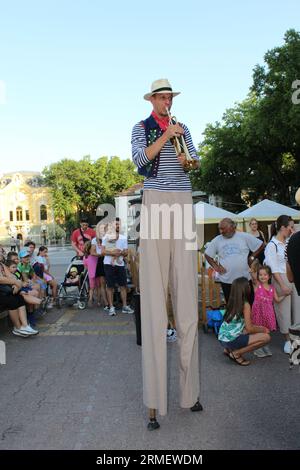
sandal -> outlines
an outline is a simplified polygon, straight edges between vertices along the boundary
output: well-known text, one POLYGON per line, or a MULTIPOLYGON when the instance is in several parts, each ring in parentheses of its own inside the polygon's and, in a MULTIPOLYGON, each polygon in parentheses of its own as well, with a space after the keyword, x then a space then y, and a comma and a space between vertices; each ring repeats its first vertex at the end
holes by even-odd
POLYGON ((246 366, 250 365, 250 361, 248 361, 244 358, 241 356, 236 357, 233 353, 234 352, 230 352, 228 357, 237 364, 241 366, 246 366))

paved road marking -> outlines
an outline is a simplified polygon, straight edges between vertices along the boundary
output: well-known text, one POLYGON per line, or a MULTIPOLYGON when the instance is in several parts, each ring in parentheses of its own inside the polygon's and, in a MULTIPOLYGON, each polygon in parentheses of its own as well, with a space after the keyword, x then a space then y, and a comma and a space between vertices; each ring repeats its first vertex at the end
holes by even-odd
POLYGON ((125 331, 121 330, 92 330, 70 331, 57 331, 53 330, 49 331, 50 329, 48 331, 39 333, 39 336, 74 336, 93 335, 114 336, 118 335, 120 336, 133 335, 137 334, 135 330, 129 330, 125 331))
MULTIPOLYGON (((70 321, 69 326, 125 326, 131 324, 131 322, 129 321, 108 321, 86 322, 82 322, 70 321)), ((39 323, 38 326, 40 328, 48 328, 53 327, 58 324, 57 323, 57 322, 53 323, 39 323)))
POLYGON ((102 321, 94 322, 78 322, 72 321, 68 324, 71 326, 125 326, 130 324, 132 322, 128 321, 108 321, 110 322, 105 321, 101 322, 102 321))
POLYGON ((109 321, 83 322, 74 321, 74 318, 78 312, 72 309, 66 309, 63 315, 53 324, 41 324, 40 327, 44 330, 39 333, 39 336, 72 336, 95 335, 115 336, 116 335, 122 336, 123 335, 134 335, 137 333, 132 329, 128 330, 116 329, 111 329, 116 327, 123 327, 132 324, 131 320, 109 321), (66 329, 64 328, 73 326, 79 326, 81 329, 77 331, 66 329), (89 326, 95 329, 88 330, 83 328, 89 326), (98 327, 108 327, 107 326, 111 328, 109 329, 102 329, 98 327), (46 328, 46 331, 43 329, 46 328))
POLYGON ((76 313, 75 311, 70 309, 66 309, 65 313, 53 324, 51 324, 46 332, 42 333, 40 333, 40 335, 44 335, 46 334, 51 336, 56 334, 60 332, 61 328, 67 324, 72 320, 76 313))

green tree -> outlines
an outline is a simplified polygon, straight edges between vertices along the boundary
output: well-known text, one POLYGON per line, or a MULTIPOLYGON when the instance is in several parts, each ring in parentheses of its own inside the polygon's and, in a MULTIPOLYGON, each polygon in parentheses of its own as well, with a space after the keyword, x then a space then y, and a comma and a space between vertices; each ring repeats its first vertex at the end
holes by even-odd
POLYGON ((143 180, 137 173, 135 165, 130 159, 122 160, 118 157, 114 156, 108 162, 105 175, 107 182, 108 186, 107 197, 104 202, 114 203, 114 196, 118 193, 143 180))
POLYGON ((58 224, 54 223, 50 224, 48 224, 47 229, 47 234, 49 239, 52 240, 59 240, 66 237, 66 232, 58 224))
POLYGON ((298 188, 300 179, 300 106, 292 103, 292 84, 300 75, 300 34, 290 29, 286 34, 284 45, 267 52, 264 58, 266 63, 265 67, 257 65, 254 70, 252 87, 246 99, 225 112, 221 123, 211 124, 205 129, 204 138, 198 148, 202 157, 201 169, 193 173, 193 184, 195 188, 203 189, 208 192, 221 195, 229 200, 238 202, 242 199, 247 202, 254 203, 262 197, 274 198, 284 203, 291 203, 290 187, 298 188))
POLYGON ((224 199, 237 204, 243 204, 241 196, 242 191, 247 183, 253 169, 245 155, 244 134, 244 127, 245 117, 250 111, 253 104, 252 100, 248 99, 225 112, 222 119, 222 123, 211 124, 206 127, 204 134, 204 139, 199 146, 199 150, 201 157, 201 167, 193 173, 192 178, 193 189, 202 189, 211 194, 221 195, 224 199))
POLYGON ((264 55, 265 66, 256 66, 254 70, 252 90, 258 98, 259 104, 256 115, 257 128, 252 130, 255 139, 263 150, 268 164, 276 175, 280 188, 278 193, 284 202, 290 202, 289 187, 298 187, 300 179, 300 106, 293 103, 292 98, 293 90, 292 85, 295 80, 300 79, 300 33, 290 28, 284 36, 284 44, 269 51, 264 55))
POLYGON ((77 212, 80 201, 80 197, 77 193, 75 187, 75 182, 78 177, 78 166, 76 161, 69 159, 64 159, 59 162, 54 163, 44 169, 43 173, 45 180, 45 184, 49 187, 51 192, 54 212, 56 218, 64 220, 71 218, 77 212))
POLYGON ((102 157, 93 162, 89 156, 85 156, 79 161, 68 159, 64 159, 45 168, 43 172, 46 184, 50 187, 53 203, 54 212, 56 219, 64 222, 68 228, 72 227, 82 213, 90 216, 91 220, 94 220, 96 209, 100 203, 114 203, 114 197, 116 193, 131 186, 141 180, 140 176, 136 172, 134 164, 129 160, 121 160, 117 157, 102 157))

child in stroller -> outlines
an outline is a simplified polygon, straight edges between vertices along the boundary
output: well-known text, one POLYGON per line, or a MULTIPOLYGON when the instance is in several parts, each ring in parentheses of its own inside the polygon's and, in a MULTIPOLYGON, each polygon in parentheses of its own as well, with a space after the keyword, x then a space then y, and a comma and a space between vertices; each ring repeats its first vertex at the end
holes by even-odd
POLYGON ((72 266, 69 273, 69 277, 67 277, 66 282, 67 285, 70 286, 79 286, 80 276, 79 278, 78 270, 76 266, 72 266))
POLYGON ((82 259, 75 257, 71 259, 70 265, 67 268, 63 282, 60 285, 58 292, 58 307, 61 308, 65 305, 73 306, 82 309, 86 308, 88 298, 89 286, 88 277, 88 273, 83 263, 82 259))

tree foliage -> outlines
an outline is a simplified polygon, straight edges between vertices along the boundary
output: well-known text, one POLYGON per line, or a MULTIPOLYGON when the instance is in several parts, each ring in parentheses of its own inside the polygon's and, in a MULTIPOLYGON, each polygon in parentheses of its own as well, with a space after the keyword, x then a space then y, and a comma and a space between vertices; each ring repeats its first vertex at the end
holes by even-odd
POLYGON ((62 227, 55 223, 50 223, 52 224, 48 224, 47 229, 47 233, 50 240, 55 239, 55 240, 59 240, 66 237, 66 233, 65 230, 62 229, 62 227))
POLYGON ((118 157, 102 157, 93 162, 89 156, 85 156, 81 160, 77 161, 70 159, 64 159, 45 168, 43 171, 45 182, 50 188, 52 196, 54 213, 57 220, 63 221, 72 226, 80 214, 90 215, 91 219, 95 218, 96 209, 100 203, 114 203, 114 197, 116 193, 128 188, 141 180, 135 170, 135 166, 131 160, 122 160, 118 157))
POLYGON ((203 140, 198 147, 202 160, 201 168, 193 174, 193 187, 228 198, 232 201, 256 203, 260 198, 267 197, 286 203, 291 203, 290 189, 295 190, 300 184, 300 105, 294 104, 292 100, 293 89, 292 85, 295 80, 300 79, 300 33, 290 29, 285 35, 283 45, 267 52, 264 57, 265 66, 257 65, 254 69, 252 86, 246 99, 224 113, 222 121, 206 127, 203 140))

